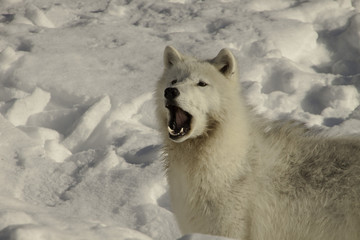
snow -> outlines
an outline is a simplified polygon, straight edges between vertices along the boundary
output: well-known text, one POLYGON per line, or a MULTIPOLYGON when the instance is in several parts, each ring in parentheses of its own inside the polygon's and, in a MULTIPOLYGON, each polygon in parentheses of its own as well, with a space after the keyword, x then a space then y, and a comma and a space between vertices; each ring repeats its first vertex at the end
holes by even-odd
POLYGON ((29 116, 43 111, 46 106, 50 100, 51 94, 40 89, 41 88, 36 88, 30 95, 23 98, 16 99, 10 108, 7 110, 6 115, 7 118, 14 126, 25 125, 29 116))
POLYGON ((39 8, 32 4, 27 4, 26 7, 25 14, 24 16, 28 19, 35 25, 48 28, 52 28, 56 27, 54 25, 47 17, 44 13, 44 12, 39 9, 39 8))
POLYGON ((89 108, 80 118, 75 128, 71 133, 62 143, 65 147, 72 151, 76 151, 89 137, 94 130, 98 125, 108 111, 110 110, 111 106, 110 100, 108 96, 105 96, 89 108))
MULTIPOLYGON (((133 1, 111 0, 63 0, 2 0, 0 4, 0 219, 0 239, 141 239, 176 239, 181 237, 171 210, 166 181, 161 161, 161 145, 154 110, 153 95, 155 84, 162 71, 162 53, 166 45, 173 45, 182 52, 204 58, 214 57, 223 46, 230 48, 238 60, 243 93, 248 102, 254 106, 258 112, 271 119, 292 118, 304 121, 307 125, 320 127, 331 135, 360 134, 360 109, 359 105, 360 73, 358 54, 360 50, 360 1, 340 0, 297 1, 293 0, 211 0, 207 1, 187 0, 139 0, 133 1)), ((222 239, 194 233, 181 239, 222 239)))
POLYGON ((208 240, 206 239, 215 240, 231 240, 228 238, 223 237, 219 236, 214 236, 202 234, 189 234, 191 235, 186 235, 180 238, 179 240, 208 240))

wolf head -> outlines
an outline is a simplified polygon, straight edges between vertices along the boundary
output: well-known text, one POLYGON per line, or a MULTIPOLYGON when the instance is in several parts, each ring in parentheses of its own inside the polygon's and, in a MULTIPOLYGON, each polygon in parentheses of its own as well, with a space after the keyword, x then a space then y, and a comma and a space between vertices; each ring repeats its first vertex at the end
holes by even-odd
POLYGON ((188 139, 198 137, 207 134, 217 122, 221 121, 224 116, 226 107, 228 100, 234 93, 238 94, 237 73, 237 65, 234 57, 228 49, 222 49, 214 59, 204 61, 200 61, 188 56, 184 56, 171 46, 166 46, 164 53, 164 72, 157 86, 157 95, 158 113, 163 126, 167 131, 169 138, 175 142, 182 142, 188 139))

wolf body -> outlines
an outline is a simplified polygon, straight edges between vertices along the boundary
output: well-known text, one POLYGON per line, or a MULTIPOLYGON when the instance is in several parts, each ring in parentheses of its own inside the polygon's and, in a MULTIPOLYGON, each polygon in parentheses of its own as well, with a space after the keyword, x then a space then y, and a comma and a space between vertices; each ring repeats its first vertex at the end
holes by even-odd
POLYGON ((297 121, 267 121, 258 116, 246 105, 239 92, 237 65, 234 57, 229 50, 223 48, 214 59, 201 61, 181 54, 175 48, 167 46, 164 53, 164 62, 165 68, 156 90, 157 112, 164 144, 164 163, 168 179, 172 208, 181 231, 185 234, 194 232, 224 236, 245 240, 278 240, 282 239, 301 240, 333 240, 337 239, 348 240, 360 239, 360 141, 355 138, 331 138, 316 134, 297 121))

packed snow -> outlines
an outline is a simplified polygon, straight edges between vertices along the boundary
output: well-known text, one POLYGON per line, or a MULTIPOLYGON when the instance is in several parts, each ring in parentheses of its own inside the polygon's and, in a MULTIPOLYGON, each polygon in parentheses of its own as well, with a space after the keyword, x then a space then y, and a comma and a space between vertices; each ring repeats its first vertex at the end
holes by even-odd
POLYGON ((360 0, 354 0, 208 0, 28 0, 0 0, 0 226, 0 239, 28 240, 53 239, 85 239, 89 240, 112 239, 166 240, 171 239, 212 239, 198 234, 181 237, 171 210, 166 181, 161 160, 161 147, 154 110, 153 93, 156 82, 162 71, 162 54, 165 45, 173 45, 182 52, 202 58, 212 58, 224 47, 230 48, 238 60, 243 94, 248 102, 261 114, 270 119, 297 119, 311 126, 323 128, 329 135, 360 134, 359 90, 360 84, 360 0))

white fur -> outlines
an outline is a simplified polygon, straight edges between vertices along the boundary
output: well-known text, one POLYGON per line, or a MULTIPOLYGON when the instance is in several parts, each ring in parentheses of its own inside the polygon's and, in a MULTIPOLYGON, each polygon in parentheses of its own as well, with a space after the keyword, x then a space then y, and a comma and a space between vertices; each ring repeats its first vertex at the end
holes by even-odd
POLYGON ((303 239, 330 240, 340 239, 349 240, 360 239, 360 144, 358 139, 342 138, 325 138, 317 135, 298 122, 268 122, 253 114, 240 97, 236 61, 229 50, 223 49, 213 60, 201 61, 182 55, 172 47, 166 47, 164 54, 164 73, 158 83, 156 94, 158 115, 164 142, 164 162, 169 183, 172 206, 180 228, 184 234, 194 232, 225 236, 240 239, 255 240, 259 239, 276 240, 286 239, 297 240, 303 239), (181 94, 175 99, 178 106, 192 115, 191 131, 183 137, 174 141, 169 138, 167 129, 169 114, 165 106, 164 90, 168 87, 176 87, 181 94), (206 82, 209 86, 201 87, 197 85, 200 80, 206 82))

